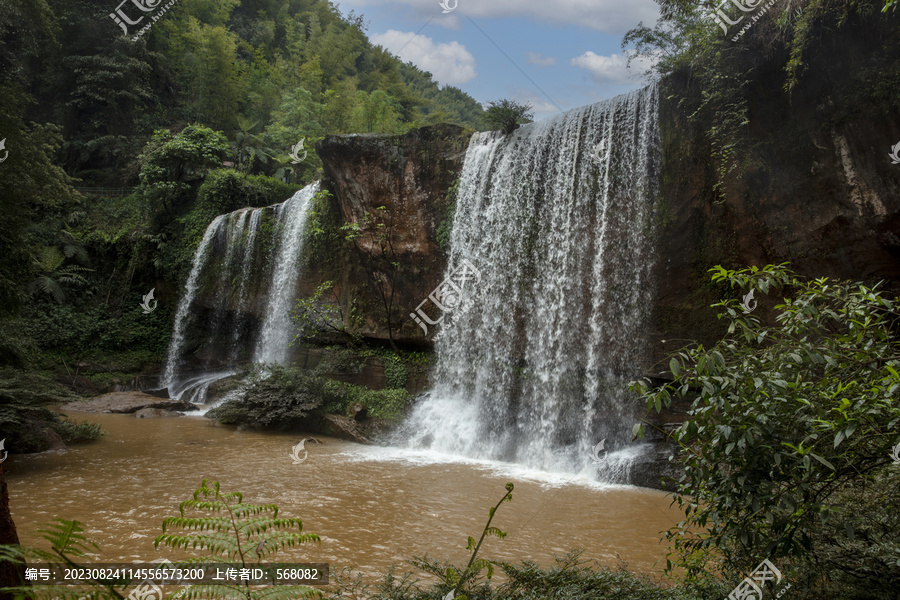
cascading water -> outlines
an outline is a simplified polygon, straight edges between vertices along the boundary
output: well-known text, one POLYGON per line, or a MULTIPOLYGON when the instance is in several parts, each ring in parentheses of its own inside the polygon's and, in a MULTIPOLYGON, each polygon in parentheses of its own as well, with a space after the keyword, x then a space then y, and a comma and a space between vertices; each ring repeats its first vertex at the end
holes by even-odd
POLYGON ((547 471, 594 473, 602 480, 627 481, 631 459, 641 451, 630 443, 633 419, 625 381, 639 372, 645 312, 652 298, 650 243, 660 155, 656 85, 525 127, 506 137, 492 132, 472 136, 461 176, 447 271, 452 274, 467 260, 479 271, 480 279, 469 283, 473 299, 468 310, 460 312, 436 343, 437 359, 432 388, 419 402, 401 432, 408 445, 477 458, 516 462, 547 471), (604 439, 606 447, 591 461, 593 449, 604 439))
POLYGON ((216 217, 208 227, 194 255, 192 267, 176 315, 163 381, 173 398, 183 398, 195 403, 204 403, 210 384, 235 372, 230 368, 241 362, 284 363, 288 358, 288 346, 293 336, 290 324, 290 312, 295 295, 299 263, 302 255, 306 220, 310 200, 319 190, 319 183, 314 183, 299 191, 289 200, 273 206, 253 209, 247 208, 216 217), (183 372, 187 353, 193 355, 191 372, 183 372))

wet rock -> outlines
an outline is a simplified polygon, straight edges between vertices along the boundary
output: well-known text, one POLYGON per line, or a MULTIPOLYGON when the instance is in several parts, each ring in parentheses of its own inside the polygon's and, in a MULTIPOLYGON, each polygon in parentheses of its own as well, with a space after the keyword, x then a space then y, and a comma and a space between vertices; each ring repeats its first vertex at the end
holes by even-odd
POLYGON ((191 410, 195 407, 187 402, 161 398, 140 392, 115 392, 102 395, 92 399, 74 402, 64 405, 63 410, 68 411, 99 413, 134 413, 140 410, 149 408, 167 411, 184 411, 191 410))
POLYGON ((42 421, 31 420, 23 424, 14 438, 9 440, 6 445, 7 449, 14 448, 17 453, 32 453, 49 451, 66 450, 67 446, 57 432, 42 421))
POLYGON ((315 423, 311 423, 312 429, 325 435, 359 443, 368 444, 377 443, 389 433, 396 424, 392 421, 376 418, 368 418, 363 421, 358 421, 345 416, 330 414, 325 414, 315 423))
POLYGON ((327 414, 323 416, 323 433, 337 438, 365 444, 371 443, 369 439, 363 435, 358 426, 358 422, 351 418, 338 415, 327 414))
POLYGON ((181 413, 170 410, 166 410, 159 408, 143 408, 134 413, 137 418, 162 418, 183 416, 181 413))

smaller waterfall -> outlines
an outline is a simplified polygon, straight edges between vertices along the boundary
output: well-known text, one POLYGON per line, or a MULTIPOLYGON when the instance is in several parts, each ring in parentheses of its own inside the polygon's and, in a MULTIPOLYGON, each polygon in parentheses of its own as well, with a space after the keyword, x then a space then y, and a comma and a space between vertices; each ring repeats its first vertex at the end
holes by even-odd
POLYGON ((284 363, 290 358, 288 346, 293 338, 290 314, 296 296, 309 202, 321 188, 317 182, 299 191, 287 201, 270 207, 246 208, 216 217, 210 224, 195 252, 192 266, 176 315, 163 380, 172 397, 185 398, 195 403, 204 403, 210 384, 234 373, 233 367, 243 362, 284 363))
POLYGON ((286 202, 276 207, 276 217, 283 226, 283 232, 280 238, 265 311, 266 317, 255 349, 254 362, 267 364, 274 363, 284 363, 288 356, 288 344, 292 338, 290 313, 295 296, 295 284, 297 277, 298 266, 302 253, 308 212, 307 207, 309 200, 320 189, 316 183, 296 195, 286 202))

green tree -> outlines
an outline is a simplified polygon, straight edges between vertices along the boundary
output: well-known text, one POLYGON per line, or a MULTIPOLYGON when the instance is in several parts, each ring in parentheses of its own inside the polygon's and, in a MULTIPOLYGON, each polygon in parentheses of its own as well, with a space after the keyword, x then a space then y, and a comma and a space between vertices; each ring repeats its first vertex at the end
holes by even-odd
POLYGON ((490 129, 494 130, 499 129, 505 134, 508 135, 517 129, 520 125, 532 122, 533 116, 531 112, 532 106, 526 103, 520 103, 507 99, 503 99, 495 102, 489 103, 489 107, 484 114, 484 119, 490 129))
POLYGON ((370 93, 357 90, 355 106, 351 114, 350 130, 355 132, 368 133, 397 133, 401 129, 399 111, 391 97, 384 90, 376 90, 370 93))
POLYGON ((199 125, 189 125, 176 135, 167 130, 157 130, 138 159, 141 165, 140 176, 142 192, 150 198, 154 209, 170 213, 177 211, 193 196, 192 192, 201 182, 209 171, 221 166, 224 159, 230 155, 231 148, 224 134, 199 125))
POLYGON ((291 317, 298 331, 294 340, 311 339, 323 334, 331 334, 336 335, 345 340, 349 346, 359 341, 358 337, 349 332, 346 327, 346 320, 338 297, 334 289, 334 281, 325 281, 317 287, 312 296, 298 299, 291 317))
MULTIPOLYGON (((755 294, 789 293, 768 315, 746 294, 743 306, 733 298, 717 304, 728 323, 728 335, 710 348, 692 344, 673 354, 669 364, 673 382, 652 390, 647 379, 633 385, 646 398, 648 410, 670 407, 673 399, 690 399, 689 418, 672 435, 682 449, 679 460, 685 471, 674 497, 685 513, 685 520, 669 532, 679 563, 693 573, 718 556, 735 572, 755 565, 761 557, 787 557, 801 562, 823 560, 829 549, 854 539, 854 524, 843 504, 847 497, 872 494, 879 477, 890 467, 892 447, 900 441, 900 407, 896 400, 900 386, 900 347, 895 330, 900 314, 898 300, 864 284, 800 278, 783 265, 737 271, 714 267, 712 281, 755 294), (823 540, 821 533, 840 519, 845 525, 838 539, 823 540)), ((859 572, 875 575, 891 570, 887 552, 873 551, 855 558, 859 572)), ((880 542, 883 548, 896 548, 900 535, 896 529, 880 542)), ((643 435, 643 425, 635 425, 636 435, 643 435)))
POLYGON ((370 282, 378 294, 383 307, 389 342, 393 350, 398 351, 393 337, 395 320, 397 290, 396 285, 401 272, 401 265, 394 246, 396 239, 395 216, 394 211, 386 206, 380 206, 372 213, 366 212, 360 222, 347 223, 341 227, 347 241, 352 242, 362 239, 362 243, 357 246, 365 266, 364 270, 370 282))

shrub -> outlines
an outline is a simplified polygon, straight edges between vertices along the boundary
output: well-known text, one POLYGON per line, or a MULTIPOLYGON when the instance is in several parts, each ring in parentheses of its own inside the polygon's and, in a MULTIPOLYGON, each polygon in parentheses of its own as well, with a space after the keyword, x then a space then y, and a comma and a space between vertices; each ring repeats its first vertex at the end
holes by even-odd
POLYGON ((524 104, 507 99, 503 99, 496 102, 492 102, 484 114, 484 118, 489 128, 493 130, 498 129, 507 135, 513 132, 522 124, 528 123, 532 122, 533 116, 531 112, 532 106, 526 103, 524 104))
MULTIPOLYGON (((847 495, 879 494, 873 485, 889 467, 900 413, 896 399, 900 384, 900 345, 894 333, 900 316, 898 301, 862 284, 801 279, 783 265, 733 271, 718 267, 712 269, 714 281, 725 281, 735 288, 763 292, 787 291, 791 294, 774 307, 770 325, 732 299, 716 304, 729 324, 727 336, 710 349, 694 344, 673 354, 669 364, 673 382, 653 390, 646 380, 635 384, 647 401, 648 410, 671 406, 672 397, 692 399, 689 419, 672 434, 683 450, 680 461, 686 472, 674 496, 687 518, 667 534, 674 543, 677 561, 691 573, 704 568, 704 563, 721 558, 726 569, 736 573, 758 563, 760 557, 787 557, 799 562, 821 560, 823 552, 834 555, 835 547, 852 542, 871 510, 864 505, 852 510, 845 505, 847 495), (843 521, 844 533, 829 540, 828 533, 837 519, 843 521)), ((857 570, 858 581, 874 584, 880 572, 889 567, 884 552, 871 552, 866 559, 872 562, 872 570, 857 570)), ((883 549, 900 543, 900 533, 896 529, 881 542, 883 549)))
POLYGON ((206 414, 224 424, 241 424, 253 427, 275 427, 284 429, 299 426, 309 417, 311 412, 333 397, 326 380, 299 369, 275 365, 269 366, 257 366, 251 371, 244 384, 234 392, 235 397, 206 414))
POLYGON ((79 442, 97 438, 101 433, 99 425, 87 423, 76 423, 62 420, 61 416, 46 407, 51 404, 57 404, 79 399, 80 397, 67 388, 58 384, 49 377, 40 373, 23 371, 7 367, 0 369, 0 439, 7 439, 6 448, 15 452, 37 452, 46 450, 50 442, 45 429, 50 428, 57 431, 65 442, 79 442))
POLYGON ((106 434, 99 424, 85 421, 77 421, 64 417, 49 425, 62 439, 67 444, 71 444, 82 443, 98 439, 106 434))

